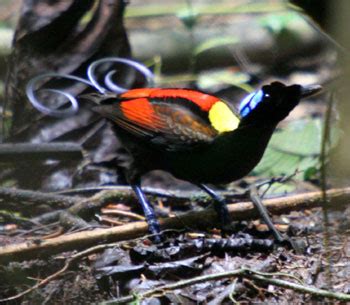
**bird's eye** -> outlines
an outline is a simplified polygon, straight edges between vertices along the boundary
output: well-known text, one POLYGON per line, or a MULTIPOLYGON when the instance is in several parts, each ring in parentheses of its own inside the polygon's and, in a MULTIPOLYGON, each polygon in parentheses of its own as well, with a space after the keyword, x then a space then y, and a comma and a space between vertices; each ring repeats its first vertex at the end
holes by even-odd
POLYGON ((245 97, 241 102, 239 108, 240 115, 243 117, 247 116, 252 110, 256 108, 256 107, 266 96, 266 95, 270 96, 267 94, 264 94, 262 90, 260 90, 252 93, 245 97))

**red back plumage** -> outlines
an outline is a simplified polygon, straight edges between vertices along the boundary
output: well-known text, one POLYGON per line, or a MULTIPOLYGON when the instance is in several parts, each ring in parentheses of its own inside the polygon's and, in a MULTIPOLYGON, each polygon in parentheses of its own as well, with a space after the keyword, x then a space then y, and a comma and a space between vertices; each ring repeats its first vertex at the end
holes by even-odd
POLYGON ((120 96, 123 99, 146 98, 181 98, 186 99, 194 103, 200 107, 204 111, 209 111, 213 104, 220 100, 216 97, 200 92, 192 90, 184 89, 172 89, 150 88, 141 88, 139 89, 135 89, 128 91, 120 96))

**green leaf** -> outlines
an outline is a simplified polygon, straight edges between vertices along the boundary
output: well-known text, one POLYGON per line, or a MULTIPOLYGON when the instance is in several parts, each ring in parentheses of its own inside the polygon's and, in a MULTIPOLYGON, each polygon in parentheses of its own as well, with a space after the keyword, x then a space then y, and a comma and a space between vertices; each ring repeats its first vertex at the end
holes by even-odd
POLYGON ((214 48, 231 45, 237 44, 240 40, 236 37, 230 36, 219 36, 221 37, 217 37, 210 39, 209 39, 200 44, 194 49, 194 53, 192 53, 196 56, 200 55, 199 54, 214 48))
POLYGON ((294 121, 288 124, 287 128, 279 132, 276 132, 271 140, 270 145, 273 148, 277 150, 302 157, 303 156, 318 156, 321 148, 322 134, 322 121, 319 119, 314 119, 310 120, 300 120, 294 121))
POLYGON ((317 175, 319 171, 319 169, 315 167, 310 167, 306 169, 304 173, 304 180, 309 180, 316 179, 317 177, 317 175))
POLYGON ((182 21, 186 28, 191 29, 197 24, 198 20, 198 13, 195 12, 191 9, 188 8, 181 10, 176 14, 178 18, 182 21))
MULTIPOLYGON (((305 174, 298 176, 302 179, 309 178, 315 173, 311 170, 319 167, 319 157, 322 139, 322 122, 320 118, 314 119, 305 119, 292 122, 283 130, 275 132, 265 153, 262 160, 254 170, 254 174, 262 176, 269 176, 292 175, 297 169, 305 174)), ((334 146, 337 140, 337 134, 339 133, 336 128, 332 128, 331 133, 331 140, 330 147, 334 146)))
POLYGON ((305 22, 298 13, 297 13, 293 11, 286 11, 288 12, 269 14, 263 17, 259 20, 260 25, 268 30, 272 33, 276 35, 280 34, 282 31, 287 30, 292 30, 293 28, 291 25, 295 22, 301 22, 299 21, 305 22))

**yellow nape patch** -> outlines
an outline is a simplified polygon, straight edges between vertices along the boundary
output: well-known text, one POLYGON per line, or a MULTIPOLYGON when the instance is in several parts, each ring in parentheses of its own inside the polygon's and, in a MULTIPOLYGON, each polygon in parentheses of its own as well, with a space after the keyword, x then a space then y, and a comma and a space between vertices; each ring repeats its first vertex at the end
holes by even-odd
POLYGON ((238 126, 240 121, 238 117, 224 102, 219 101, 214 104, 209 111, 209 119, 213 127, 220 133, 235 130, 238 126))

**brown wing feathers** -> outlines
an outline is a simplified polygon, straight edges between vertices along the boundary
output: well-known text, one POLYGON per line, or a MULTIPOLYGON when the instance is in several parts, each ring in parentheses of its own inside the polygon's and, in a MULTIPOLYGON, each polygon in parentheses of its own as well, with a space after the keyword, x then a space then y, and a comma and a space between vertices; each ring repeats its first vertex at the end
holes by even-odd
POLYGON ((110 120, 125 130, 136 136, 147 138, 152 141, 153 138, 157 144, 161 143, 166 146, 179 147, 183 146, 183 148, 189 145, 211 142, 217 133, 211 125, 198 114, 184 104, 179 105, 157 98, 152 100, 144 98, 138 98, 113 102, 111 105, 104 105, 95 107, 94 110, 110 120))

